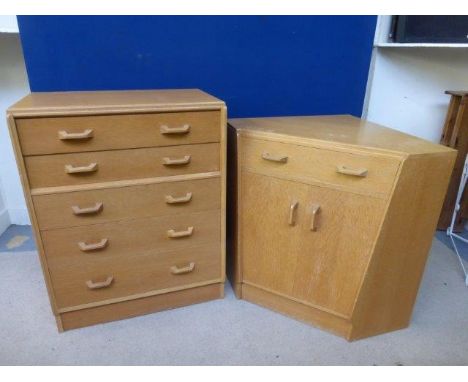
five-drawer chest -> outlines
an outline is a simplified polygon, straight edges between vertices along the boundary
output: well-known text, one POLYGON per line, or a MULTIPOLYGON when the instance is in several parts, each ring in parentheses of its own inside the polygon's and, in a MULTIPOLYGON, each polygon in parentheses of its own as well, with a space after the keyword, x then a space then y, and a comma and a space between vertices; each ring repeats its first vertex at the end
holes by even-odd
POLYGON ((457 151, 350 116, 315 117, 229 119, 228 136, 228 271, 237 296, 294 317, 353 340, 403 328, 408 325, 457 151))
POLYGON ((199 90, 177 90, 97 92, 31 93, 8 110, 8 122, 50 299, 59 330, 65 330, 223 297, 224 293, 226 108, 223 102, 199 90))

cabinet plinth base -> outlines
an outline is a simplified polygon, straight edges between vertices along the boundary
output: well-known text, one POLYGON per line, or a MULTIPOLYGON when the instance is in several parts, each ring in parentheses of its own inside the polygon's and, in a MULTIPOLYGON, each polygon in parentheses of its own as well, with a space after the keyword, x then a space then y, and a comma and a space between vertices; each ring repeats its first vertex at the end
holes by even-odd
POLYGON ((135 299, 117 303, 63 313, 56 316, 59 330, 64 331, 83 327, 132 317, 199 303, 224 297, 224 283, 217 283, 204 286, 173 292, 135 299))
POLYGON ((390 329, 383 330, 372 333, 356 333, 350 320, 339 317, 332 314, 284 297, 244 283, 238 284, 240 293, 237 297, 293 318, 334 334, 344 338, 349 341, 352 341, 380 334, 384 332, 406 328, 408 324, 390 329))

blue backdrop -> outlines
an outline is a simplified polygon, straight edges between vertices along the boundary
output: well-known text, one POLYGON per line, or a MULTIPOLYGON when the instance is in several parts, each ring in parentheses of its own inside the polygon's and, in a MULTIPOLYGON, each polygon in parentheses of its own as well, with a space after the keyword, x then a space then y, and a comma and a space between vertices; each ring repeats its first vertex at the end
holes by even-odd
POLYGON ((362 110, 376 20, 374 16, 111 16, 22 16, 18 18, 31 91, 44 91, 170 88, 200 88, 226 101, 230 117, 351 113, 359 117, 362 110))

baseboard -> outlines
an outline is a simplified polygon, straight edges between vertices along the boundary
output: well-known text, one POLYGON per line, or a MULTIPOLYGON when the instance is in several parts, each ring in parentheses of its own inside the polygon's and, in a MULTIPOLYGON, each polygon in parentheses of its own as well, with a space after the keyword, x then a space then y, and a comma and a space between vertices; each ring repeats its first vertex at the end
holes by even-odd
POLYGON ((26 208, 9 208, 8 211, 10 218, 10 222, 11 224, 24 225, 31 225, 31 224, 28 212, 26 208))
POLYGON ((0 235, 10 226, 11 222, 9 214, 9 212, 7 209, 3 209, 5 210, 0 211, 0 235))

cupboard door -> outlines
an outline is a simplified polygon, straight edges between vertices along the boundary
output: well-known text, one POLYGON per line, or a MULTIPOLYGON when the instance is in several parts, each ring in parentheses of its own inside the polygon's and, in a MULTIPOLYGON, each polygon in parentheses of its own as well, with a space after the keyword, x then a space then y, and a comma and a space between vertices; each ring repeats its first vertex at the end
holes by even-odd
POLYGON ((274 291, 291 295, 297 266, 297 253, 299 252, 302 232, 300 222, 305 219, 303 204, 307 197, 309 186, 302 184, 272 178, 244 171, 242 175, 241 206, 241 220, 240 229, 242 252, 243 281, 252 283, 274 291), (295 209, 293 203, 297 203, 295 209))
POLYGON ((384 212, 385 202, 381 199, 278 179, 250 173, 244 171, 242 181, 242 231, 243 281, 341 315, 349 318, 384 212), (296 221, 290 224, 291 205, 295 201, 299 202, 293 214, 296 221))

